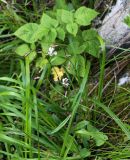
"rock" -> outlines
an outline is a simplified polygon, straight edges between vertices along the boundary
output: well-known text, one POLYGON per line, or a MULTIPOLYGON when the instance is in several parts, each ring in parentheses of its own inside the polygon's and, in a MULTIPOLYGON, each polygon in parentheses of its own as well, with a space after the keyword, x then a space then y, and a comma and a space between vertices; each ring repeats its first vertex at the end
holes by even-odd
POLYGON ((111 12, 106 15, 102 23, 102 25, 98 30, 99 33, 106 42, 106 44, 107 46, 114 45, 118 46, 124 42, 122 41, 126 38, 130 38, 130 29, 124 22, 124 18, 130 14, 130 0, 117 0, 116 5, 112 7, 111 12))

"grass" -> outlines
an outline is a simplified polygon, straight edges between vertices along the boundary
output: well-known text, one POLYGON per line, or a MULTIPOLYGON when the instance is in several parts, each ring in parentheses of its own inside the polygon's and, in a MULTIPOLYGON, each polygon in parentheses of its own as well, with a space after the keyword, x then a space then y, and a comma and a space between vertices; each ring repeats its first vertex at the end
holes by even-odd
MULTIPOLYGON (((118 48, 120 53, 109 59, 105 59, 106 51, 104 42, 99 37, 102 50, 102 54, 100 61, 93 59, 87 61, 85 75, 83 79, 75 78, 67 73, 70 84, 68 88, 63 87, 61 83, 55 83, 51 77, 51 68, 47 65, 42 69, 38 70, 33 63, 29 63, 28 55, 24 58, 20 58, 14 53, 15 47, 22 42, 12 35, 20 26, 28 21, 34 22, 38 20, 42 12, 47 6, 40 1, 38 2, 33 0, 30 6, 27 5, 28 1, 21 3, 21 4, 14 1, 14 4, 8 3, 8 7, 0 0, 0 7, 3 7, 0 11, 0 159, 3 160, 81 160, 121 160, 130 158, 130 137, 129 102, 130 92, 129 85, 125 85, 120 87, 117 85, 119 77, 125 70, 129 70, 129 49, 118 48), (93 138, 100 135, 97 140, 104 144, 98 146, 96 145, 97 141, 93 138), (109 140, 103 140, 106 135, 109 140), (85 133, 84 136, 76 133, 85 133)), ((78 7, 79 3, 74 0, 72 2, 75 7, 78 7)), ((87 1, 90 6, 94 6, 94 1, 87 1)))

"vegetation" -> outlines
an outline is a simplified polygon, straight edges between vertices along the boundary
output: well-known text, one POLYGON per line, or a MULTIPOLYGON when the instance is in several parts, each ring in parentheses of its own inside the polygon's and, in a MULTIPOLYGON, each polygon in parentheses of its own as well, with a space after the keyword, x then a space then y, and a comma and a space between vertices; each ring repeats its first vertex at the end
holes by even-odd
MULTIPOLYGON (((0 5, 0 96, 0 159, 5 160, 84 160, 118 160, 130 158, 130 148, 129 103, 130 91, 128 85, 118 86, 118 78, 125 69, 129 70, 129 49, 118 48, 118 54, 115 53, 113 57, 106 59, 107 52, 104 41, 98 34, 93 25, 94 19, 101 14, 93 8, 98 1, 87 0, 83 2, 75 0, 65 1, 66 0, 45 1, 21 1, 15 0, 9 1, 1 0, 0 5)), ((130 26, 130 18, 129 16, 124 21, 130 26)))

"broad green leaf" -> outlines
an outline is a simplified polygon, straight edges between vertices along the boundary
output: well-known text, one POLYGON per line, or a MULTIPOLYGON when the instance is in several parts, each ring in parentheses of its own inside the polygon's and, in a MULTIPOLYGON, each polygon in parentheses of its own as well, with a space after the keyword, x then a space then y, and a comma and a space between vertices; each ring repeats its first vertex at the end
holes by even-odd
POLYGON ((69 33, 75 36, 76 36, 76 35, 78 31, 78 25, 75 23, 71 23, 67 24, 66 28, 69 33))
POLYGON ((81 158, 85 158, 90 156, 91 154, 91 152, 86 148, 84 148, 80 150, 80 154, 81 158))
POLYGON ((30 53, 30 49, 28 45, 27 44, 23 44, 19 46, 18 46, 15 51, 19 56, 25 56, 25 55, 30 53))
POLYGON ((57 34, 56 29, 52 28, 45 37, 42 38, 41 43, 42 51, 45 53, 47 53, 50 46, 54 43, 57 36, 57 34))
POLYGON ((85 50, 85 51, 92 55, 93 56, 97 58, 99 57, 100 49, 100 43, 98 39, 98 33, 93 29, 88 29, 90 30, 86 30, 82 32, 82 35, 84 42, 85 40, 84 45, 85 47, 86 45, 85 50))
POLYGON ((30 63, 31 62, 35 59, 37 54, 36 55, 36 51, 31 51, 28 55, 30 63))
POLYGON ((53 43, 55 41, 57 34, 56 30, 52 28, 49 32, 48 35, 49 36, 45 38, 48 40, 48 42, 52 42, 53 43))
POLYGON ((95 140, 96 144, 96 146, 100 146, 104 144, 108 139, 108 137, 102 132, 95 132, 97 133, 93 133, 93 139, 95 140))
POLYGON ((63 128, 67 122, 68 122, 71 116, 70 114, 66 119, 59 124, 59 126, 52 131, 51 134, 53 134, 59 131, 60 130, 62 129, 60 128, 63 128))
POLYGON ((59 22, 68 23, 72 23, 73 21, 73 13, 70 11, 69 11, 62 9, 58 9, 57 12, 57 18, 59 22))
POLYGON ((24 25, 17 30, 14 34, 16 36, 24 41, 28 43, 32 43, 36 42, 39 38, 39 34, 37 34, 38 28, 39 30, 39 25, 35 23, 28 23, 24 25))
POLYGON ((100 146, 104 144, 108 139, 108 138, 103 132, 95 131, 91 131, 83 129, 80 130, 76 132, 76 133, 82 136, 87 138, 88 140, 90 136, 92 138, 95 140, 96 144, 96 146, 100 146))
POLYGON ((50 47, 52 43, 46 42, 44 37, 41 41, 41 45, 42 51, 44 54, 48 52, 49 48, 50 47))
POLYGON ((65 37, 65 31, 60 27, 59 27, 55 30, 57 30, 57 37, 62 40, 64 41, 65 37))
POLYGON ((74 16, 75 16, 76 23, 80 25, 86 26, 91 24, 91 22, 98 14, 99 13, 94 10, 89 8, 88 8, 84 6, 82 7, 81 7, 78 9, 76 11, 74 16))
POLYGON ((72 55, 80 54, 83 53, 86 47, 85 45, 80 45, 80 43, 77 39, 73 38, 74 39, 71 39, 70 43, 67 48, 68 53, 72 55))
POLYGON ((56 56, 54 56, 51 60, 51 62, 50 60, 51 65, 59 65, 63 64, 66 60, 64 57, 56 56))
POLYGON ((52 18, 46 14, 44 12, 41 18, 41 21, 40 21, 42 25, 43 25, 47 28, 51 28, 55 27, 55 29, 58 25, 58 21, 57 20, 52 18))
POLYGON ((36 66, 37 68, 41 68, 42 69, 48 62, 48 60, 42 57, 41 57, 37 59, 36 62, 36 66))
POLYGON ((91 133, 91 135, 95 141, 96 142, 96 146, 100 146, 104 144, 107 139, 108 141, 108 137, 102 132, 98 132, 100 131, 89 123, 87 126, 87 130, 91 133))
POLYGON ((67 70, 69 73, 74 75, 75 76, 84 77, 85 71, 85 59, 80 55, 75 55, 68 61, 67 66, 67 70))
POLYGON ((46 25, 40 24, 38 29, 36 33, 36 34, 39 40, 40 39, 41 40, 44 36, 48 36, 47 35, 49 31, 50 30, 46 27, 44 26, 46 25))

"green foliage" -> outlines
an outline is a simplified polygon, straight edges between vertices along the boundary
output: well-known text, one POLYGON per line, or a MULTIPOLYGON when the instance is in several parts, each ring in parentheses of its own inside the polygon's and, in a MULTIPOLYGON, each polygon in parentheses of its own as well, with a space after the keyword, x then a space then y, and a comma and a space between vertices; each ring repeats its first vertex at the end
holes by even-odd
MULTIPOLYGON (((61 9, 55 9, 50 15, 45 12, 43 14, 40 21, 40 24, 34 23, 28 23, 20 27, 14 34, 16 36, 26 42, 31 44, 35 43, 39 44, 40 42, 43 53, 42 55, 43 57, 43 61, 45 60, 44 59, 48 53, 50 47, 58 43, 62 43, 66 45, 65 50, 66 51, 68 56, 77 55, 77 56, 71 58, 70 61, 71 65, 69 70, 68 71, 69 73, 75 75, 73 76, 83 77, 85 69, 86 63, 83 57, 78 54, 82 54, 85 52, 97 58, 99 57, 100 48, 100 44, 98 39, 97 37, 98 35, 95 30, 89 29, 91 30, 85 30, 85 31, 80 29, 80 26, 86 26, 90 25, 92 20, 98 15, 98 13, 92 9, 87 8, 85 7, 81 7, 79 8, 75 11, 67 10, 63 8, 61 8, 60 7, 60 6, 64 6, 66 4, 63 2, 57 2, 57 7, 61 9), (51 16, 53 12, 54 16, 52 18, 51 16), (76 75, 74 70, 76 70, 76 75)), ((67 56, 61 57, 60 52, 58 52, 58 56, 57 56, 49 61, 54 65, 60 65, 64 63, 66 64, 68 65, 69 64, 64 62, 68 61, 69 60, 65 57, 67 56)), ((33 58, 34 54, 30 54, 33 58)), ((57 45, 63 49, 60 45, 57 45)))
POLYGON ((30 49, 28 45, 27 44, 23 44, 19 46, 18 46, 15 51, 19 56, 24 56, 30 53, 30 49))
MULTIPOLYGON (((85 7, 80 7, 81 1, 72 0, 69 4, 64 0, 56 0, 54 7, 44 6, 45 4, 40 6, 36 1, 30 1, 29 5, 21 1, 19 13, 17 6, 19 4, 14 5, 15 10, 11 12, 14 16, 8 16, 13 19, 11 24, 6 16, 6 25, 3 27, 2 21, 0 21, 0 36, 4 37, 0 46, 0 53, 4 54, 4 59, 1 55, 1 63, 5 59, 12 58, 15 68, 8 64, 11 74, 6 77, 0 77, 0 117, 0 144, 2 147, 0 159, 15 160, 43 159, 44 160, 68 160, 103 159, 105 158, 115 160, 116 156, 125 145, 125 141, 122 148, 118 145, 116 152, 114 149, 117 148, 110 142, 113 133, 114 135, 122 132, 110 125, 108 129, 105 122, 114 120, 125 134, 121 136, 122 139, 129 138, 129 131, 125 125, 107 108, 98 103, 89 101, 90 96, 96 99, 102 98, 103 81, 99 82, 99 87, 98 96, 93 92, 95 94, 88 95, 88 89, 92 82, 93 76, 93 68, 99 69, 97 65, 93 64, 93 60, 99 61, 99 56, 101 63, 101 79, 104 75, 105 61, 100 54, 100 50, 104 51, 105 45, 95 30, 91 27, 91 23, 98 13, 92 9, 85 7), (106 135, 107 130, 113 132, 106 135), (113 119, 107 118, 109 114, 113 119), (101 110, 104 109, 108 115, 101 110), (99 119, 103 120, 102 124, 99 119), (97 106, 101 106, 99 110, 97 106), (43 14, 40 13, 44 10, 43 14), (107 149, 109 146, 109 152, 107 149), (8 43, 5 42, 7 39, 8 43), (4 35, 7 31, 8 33, 4 35), (10 52, 11 56, 9 57, 10 52)), ((129 157, 129 147, 123 153, 122 157, 129 157)), ((3 66, 4 72, 7 66, 3 66)), ((0 20, 4 17, 0 15, 0 20)), ((127 94, 127 103, 129 101, 127 94)), ((44 2, 39 1, 40 4, 44 2)), ((8 10, 10 6, 8 3, 8 10)))
POLYGON ((78 25, 75 23, 69 23, 71 24, 67 24, 66 28, 68 32, 74 36, 76 36, 76 35, 78 31, 78 25))
POLYGON ((77 10, 74 15, 74 16, 76 20, 77 24, 85 26, 90 25, 92 20, 99 14, 95 11, 89 8, 83 7, 81 7, 78 9, 77 10))
POLYGON ((36 42, 39 38, 39 34, 37 34, 37 33, 39 26, 38 24, 34 23, 28 23, 24 25, 17 30, 14 34, 16 36, 24 41, 28 43, 32 43, 36 42))

